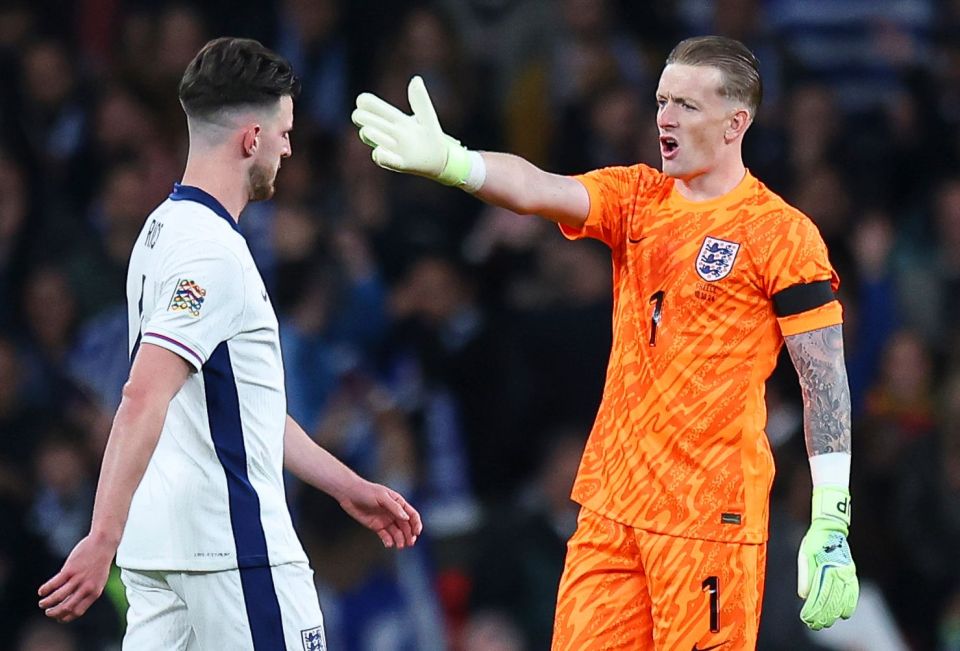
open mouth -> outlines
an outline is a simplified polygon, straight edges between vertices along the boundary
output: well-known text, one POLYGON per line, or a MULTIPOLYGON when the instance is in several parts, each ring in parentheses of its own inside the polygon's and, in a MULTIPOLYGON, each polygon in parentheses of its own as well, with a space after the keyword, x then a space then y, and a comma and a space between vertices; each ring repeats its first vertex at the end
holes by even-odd
POLYGON ((676 138, 672 136, 661 136, 659 140, 660 144, 662 158, 669 160, 676 156, 679 149, 679 144, 676 138))

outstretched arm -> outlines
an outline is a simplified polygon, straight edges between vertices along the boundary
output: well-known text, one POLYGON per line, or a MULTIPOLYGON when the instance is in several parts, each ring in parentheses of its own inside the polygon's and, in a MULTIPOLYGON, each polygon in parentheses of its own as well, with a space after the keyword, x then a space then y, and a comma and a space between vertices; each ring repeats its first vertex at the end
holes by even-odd
POLYGON ((59 572, 39 589, 39 605, 47 616, 62 622, 69 622, 83 615, 102 592, 128 516, 130 504, 160 437, 169 403, 186 381, 191 367, 183 358, 163 348, 145 342, 137 353, 114 420, 105 450, 96 495, 90 532, 75 547, 59 572))
POLYGON ((581 182, 571 177, 546 172, 521 157, 510 154, 490 152, 481 152, 481 156, 486 170, 484 183, 474 194, 487 203, 506 208, 520 214, 535 214, 556 222, 580 230, 590 210, 589 194, 581 182))
POLYGON ((798 595, 806 600, 800 618, 815 630, 830 626, 839 618, 849 618, 855 610, 859 594, 859 583, 847 540, 850 522, 850 501, 849 484, 851 443, 850 426, 850 396, 843 354, 842 327, 837 325, 786 337, 785 342, 800 379, 803 398, 804 428, 813 481, 813 497, 811 525, 800 546, 798 557, 798 595))
POLYGON ((395 546, 399 548, 413 545, 422 531, 422 525, 419 513, 398 493, 384 486, 365 480, 312 440, 293 418, 288 415, 284 435, 284 466, 299 479, 336 499, 344 510, 361 524, 377 533, 385 547, 395 546))
POLYGON ((395 171, 419 175, 472 192, 486 202, 523 214, 537 214, 553 221, 576 228, 581 227, 589 212, 589 196, 585 187, 576 179, 546 172, 520 157, 508 154, 469 151, 456 140, 443 132, 422 79, 416 75, 409 84, 408 95, 413 114, 409 115, 372 94, 364 93, 358 96, 352 120, 360 129, 359 134, 362 140, 373 148, 373 160, 382 167, 395 171))

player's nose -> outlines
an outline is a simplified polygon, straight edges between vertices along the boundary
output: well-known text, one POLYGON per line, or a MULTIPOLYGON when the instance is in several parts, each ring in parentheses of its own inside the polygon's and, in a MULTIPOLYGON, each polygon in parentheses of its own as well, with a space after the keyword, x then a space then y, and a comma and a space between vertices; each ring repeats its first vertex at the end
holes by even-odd
POLYGON ((667 127, 676 126, 677 122, 677 109, 673 104, 669 103, 660 108, 657 114, 657 126, 661 128, 667 127))

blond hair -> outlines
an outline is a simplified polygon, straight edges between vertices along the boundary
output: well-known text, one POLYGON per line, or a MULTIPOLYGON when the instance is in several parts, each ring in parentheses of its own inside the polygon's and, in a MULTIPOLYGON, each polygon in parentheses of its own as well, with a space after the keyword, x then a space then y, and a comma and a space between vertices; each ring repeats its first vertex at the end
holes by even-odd
POLYGON ((721 96, 745 103, 753 119, 762 101, 762 85, 757 58, 744 44, 737 40, 721 36, 700 36, 686 39, 677 44, 666 59, 666 65, 675 64, 698 66, 711 66, 721 70, 723 81, 719 90, 721 96))

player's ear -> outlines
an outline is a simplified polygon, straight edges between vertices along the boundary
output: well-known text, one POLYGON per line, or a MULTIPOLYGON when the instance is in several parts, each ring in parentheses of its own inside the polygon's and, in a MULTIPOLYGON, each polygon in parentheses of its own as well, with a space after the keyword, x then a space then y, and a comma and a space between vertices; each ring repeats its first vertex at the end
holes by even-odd
POLYGON ((254 156, 259 148, 261 127, 259 124, 251 124, 244 129, 242 140, 242 145, 244 156, 249 157, 254 156))
POLYGON ((728 143, 732 142, 742 135, 750 125, 752 120, 749 111, 745 108, 740 107, 734 112, 729 119, 725 133, 725 139, 728 143))

